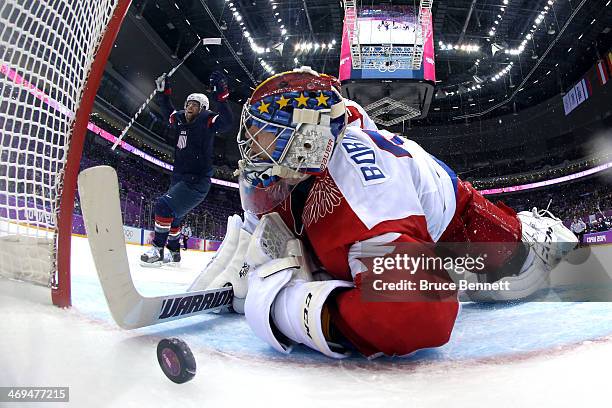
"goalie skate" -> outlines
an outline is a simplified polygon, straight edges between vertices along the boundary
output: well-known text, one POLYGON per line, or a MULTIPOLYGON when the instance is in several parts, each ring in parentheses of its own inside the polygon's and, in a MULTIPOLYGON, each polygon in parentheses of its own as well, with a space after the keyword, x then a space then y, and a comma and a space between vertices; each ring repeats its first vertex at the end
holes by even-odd
POLYGON ((522 240, 530 245, 535 254, 543 261, 548 269, 552 269, 571 251, 575 248, 578 243, 576 236, 567 228, 563 225, 562 221, 547 210, 539 210, 535 207, 530 211, 524 211, 517 214, 522 224, 522 240))

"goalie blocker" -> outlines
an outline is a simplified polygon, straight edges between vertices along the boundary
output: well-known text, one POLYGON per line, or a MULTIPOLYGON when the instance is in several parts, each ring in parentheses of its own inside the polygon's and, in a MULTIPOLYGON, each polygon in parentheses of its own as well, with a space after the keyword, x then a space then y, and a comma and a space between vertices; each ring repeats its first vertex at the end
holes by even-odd
POLYGON ((254 232, 247 254, 247 262, 253 269, 249 274, 249 292, 246 298, 245 311, 247 322, 257 336, 268 343, 277 351, 287 354, 292 350, 294 344, 303 344, 329 357, 341 358, 349 355, 340 345, 328 341, 324 334, 326 330, 322 317, 323 306, 330 294, 336 289, 353 287, 352 282, 337 280, 313 281, 314 264, 302 242, 294 236, 276 212, 263 216, 254 232))

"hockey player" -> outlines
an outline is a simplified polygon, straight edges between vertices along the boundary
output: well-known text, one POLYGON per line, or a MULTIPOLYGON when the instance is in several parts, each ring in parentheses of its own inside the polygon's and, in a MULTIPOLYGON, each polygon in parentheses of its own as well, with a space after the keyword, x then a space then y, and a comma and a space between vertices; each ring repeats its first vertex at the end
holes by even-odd
POLYGON ((166 78, 162 76, 156 81, 158 92, 158 102, 165 116, 169 118, 171 143, 175 144, 175 158, 171 184, 166 194, 158 198, 155 205, 155 236, 150 249, 141 256, 141 265, 146 266, 160 266, 165 262, 180 263, 180 239, 181 224, 185 215, 204 200, 209 190, 213 173, 213 148, 215 133, 228 131, 232 126, 233 117, 227 102, 229 94, 226 76, 215 70, 209 78, 214 97, 217 102, 218 114, 210 111, 208 98, 203 93, 192 93, 185 99, 184 110, 176 111, 170 99, 171 89, 166 78), (164 248, 167 244, 168 251, 164 257, 164 248))
MULTIPOLYGON (((478 242, 508 243, 508 247, 528 248, 499 254, 488 266, 502 269, 507 264, 519 265, 515 273, 495 278, 508 283, 509 291, 486 293, 487 299, 522 299, 540 289, 550 270, 575 244, 570 233, 559 220, 537 211, 518 214, 502 204, 495 205, 484 198, 468 183, 459 180, 452 170, 411 141, 402 139, 389 132, 362 128, 374 126, 357 104, 342 99, 337 79, 303 67, 271 78, 259 85, 243 108, 239 138, 241 199, 246 212, 244 223, 236 216, 230 218, 226 237, 216 257, 189 289, 220 287, 229 282, 234 288, 234 310, 244 310, 248 324, 258 336, 280 352, 288 353, 294 344, 301 343, 330 357, 341 358, 347 355, 346 348, 354 348, 369 358, 379 355, 406 355, 418 349, 441 346, 449 340, 459 309, 456 294, 441 291, 428 301, 370 302, 363 300, 366 258, 376 255, 362 250, 366 243, 382 249, 397 243, 478 242), (537 246, 533 241, 561 241, 569 244, 537 246), (318 273, 317 263, 328 275, 318 273)), ((418 272, 424 276, 434 276, 438 272, 421 268, 418 272)))

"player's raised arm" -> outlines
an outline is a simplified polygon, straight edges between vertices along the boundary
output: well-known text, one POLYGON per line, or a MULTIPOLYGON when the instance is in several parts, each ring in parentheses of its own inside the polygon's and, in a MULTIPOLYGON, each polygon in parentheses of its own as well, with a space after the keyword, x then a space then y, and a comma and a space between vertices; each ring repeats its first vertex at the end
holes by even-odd
POLYGON ((172 90, 169 79, 164 74, 156 79, 156 83, 157 91, 156 100, 161 109, 163 116, 165 120, 171 120, 171 115, 175 112, 175 108, 172 102, 171 98, 172 90))
POLYGON ((210 116, 207 124, 213 131, 224 132, 228 131, 231 129, 233 122, 233 115, 228 103, 227 102, 229 95, 229 91, 227 77, 219 71, 214 71, 210 76, 210 84, 213 96, 217 103, 218 114, 210 116))

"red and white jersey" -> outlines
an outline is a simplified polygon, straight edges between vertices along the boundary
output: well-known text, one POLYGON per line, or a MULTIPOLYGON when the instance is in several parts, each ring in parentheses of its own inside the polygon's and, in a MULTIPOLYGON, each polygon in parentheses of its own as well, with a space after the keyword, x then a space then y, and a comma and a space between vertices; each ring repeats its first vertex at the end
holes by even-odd
MULTIPOLYGON (((356 127, 349 127, 340 143, 336 146, 326 172, 317 178, 308 194, 302 215, 304 231, 295 231, 304 233, 322 264, 334 277, 351 280, 359 271, 349 269, 349 252, 353 244, 374 238, 383 242, 389 242, 408 237, 423 242, 436 242, 447 227, 456 210, 456 179, 447 167, 439 162, 414 142, 399 137, 387 131, 362 130, 356 127)), ((289 199, 277 209, 289 227, 295 227, 294 219, 297 214, 292 214, 289 199)))

